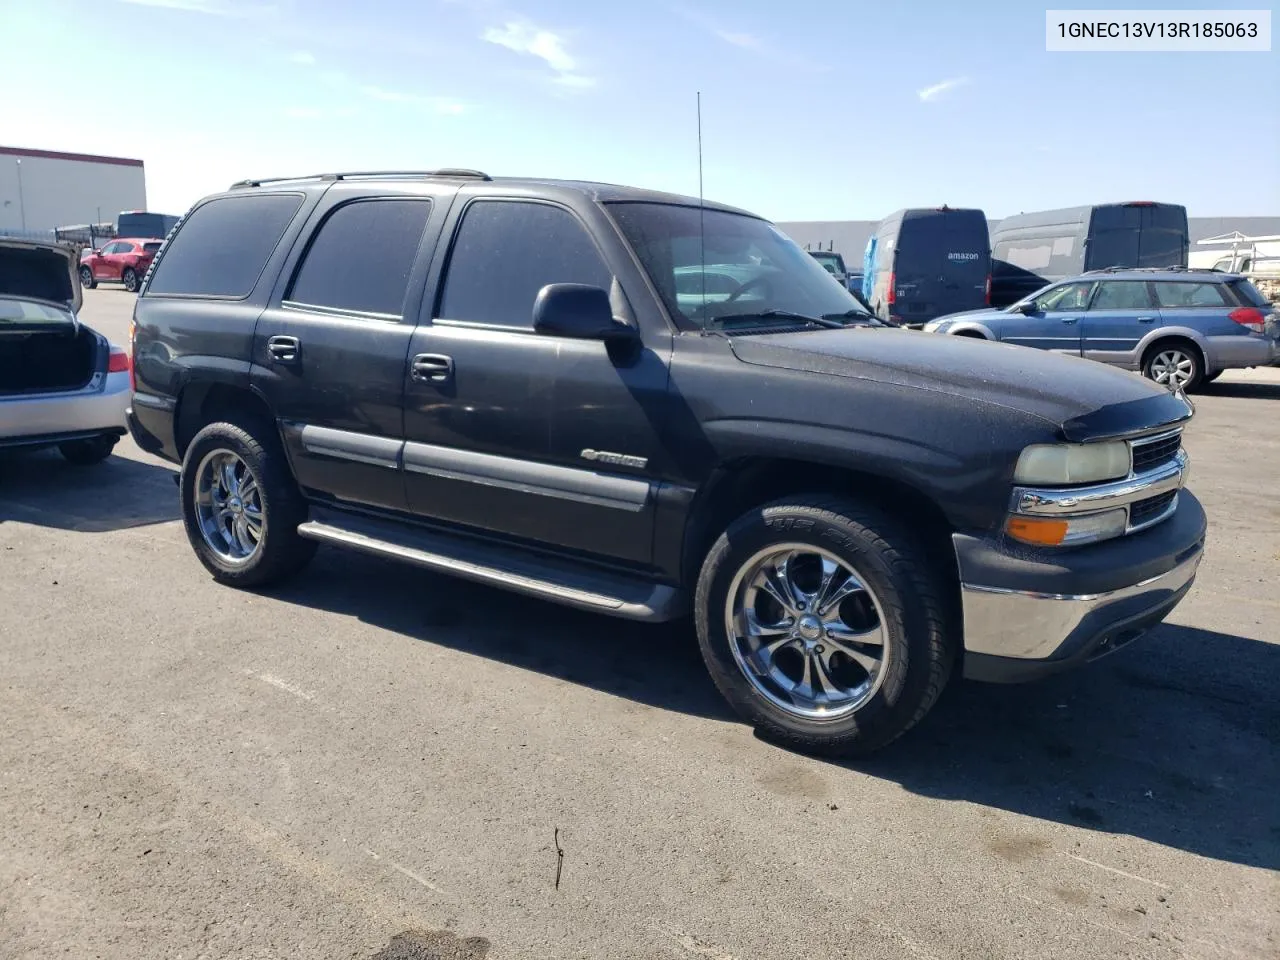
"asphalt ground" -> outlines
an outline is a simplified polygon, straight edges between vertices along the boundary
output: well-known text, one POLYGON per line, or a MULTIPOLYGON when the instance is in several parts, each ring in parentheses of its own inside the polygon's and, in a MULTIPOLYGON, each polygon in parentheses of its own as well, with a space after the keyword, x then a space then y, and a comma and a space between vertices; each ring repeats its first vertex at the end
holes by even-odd
MULTIPOLYGON (((1188 438, 1195 490, 1210 514, 1210 542, 1196 587, 1163 627, 1121 652, 1077 672, 1023 688, 954 683, 923 725, 882 755, 851 765, 805 759, 760 741, 728 712, 704 671, 689 629, 619 623, 330 548, 295 582, 250 594, 216 586, 193 556, 180 525, 171 468, 123 441, 104 465, 75 469, 51 451, 0 459, 0 957, 432 960, 436 958, 1176 958, 1277 958, 1280 941, 1280 370, 1226 375, 1200 398, 1188 438)), ((87 292, 83 319, 123 344, 132 299, 117 288, 87 292)))

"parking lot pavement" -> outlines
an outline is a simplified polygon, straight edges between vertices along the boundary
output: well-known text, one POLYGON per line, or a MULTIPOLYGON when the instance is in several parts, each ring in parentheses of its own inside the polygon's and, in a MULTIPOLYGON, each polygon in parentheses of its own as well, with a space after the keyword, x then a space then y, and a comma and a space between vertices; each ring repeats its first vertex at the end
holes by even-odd
MULTIPOLYGON (((689 629, 614 622, 360 556, 324 549, 302 579, 254 594, 217 587, 194 559, 177 518, 172 469, 124 442, 101 468, 74 469, 49 453, 0 460, 0 957, 130 958, 753 958, 1274 957, 1280 954, 1280 517, 1280 370, 1227 375, 1202 396, 1189 434, 1194 488, 1209 510, 1211 542, 1195 590, 1156 633, 1090 668, 1026 688, 954 684, 922 726, 878 758, 850 765, 805 759, 759 741, 727 712, 703 670, 689 629)), ((130 297, 111 289, 88 292, 84 319, 123 343, 130 297)))

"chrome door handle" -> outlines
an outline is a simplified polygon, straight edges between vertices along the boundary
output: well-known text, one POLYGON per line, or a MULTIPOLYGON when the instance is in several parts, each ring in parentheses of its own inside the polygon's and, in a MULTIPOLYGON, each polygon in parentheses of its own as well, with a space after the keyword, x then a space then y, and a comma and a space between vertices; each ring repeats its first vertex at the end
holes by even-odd
POLYGON ((1158 318, 1151 316, 1143 316, 1137 318, 1138 322, 1143 323, 1153 323, 1158 318))
POLYGON ((297 337, 281 335, 269 337, 267 344, 267 348, 272 361, 283 363, 296 363, 300 357, 300 341, 297 337))
POLYGON ((1065 325, 1069 325, 1074 324, 1078 322, 1078 318, 1071 317, 1073 318, 1064 318, 1061 322, 1065 325))
POLYGON ((453 374, 453 358, 444 355, 428 354, 418 354, 411 359, 410 370, 412 379, 423 382, 444 383, 451 379, 453 374))

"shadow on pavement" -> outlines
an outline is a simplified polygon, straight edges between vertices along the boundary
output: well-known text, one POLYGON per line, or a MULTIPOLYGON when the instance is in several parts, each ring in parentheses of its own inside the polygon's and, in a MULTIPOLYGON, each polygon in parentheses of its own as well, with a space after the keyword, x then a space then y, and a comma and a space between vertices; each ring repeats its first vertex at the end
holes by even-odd
POLYGON ((919 729, 882 754, 849 767, 896 782, 917 795, 975 803, 1109 833, 1131 835, 1210 858, 1271 869, 1280 868, 1280 716, 1280 645, 1167 623, 1126 650, 1082 670, 1021 687, 998 687, 962 682, 954 684, 919 729))
MULTIPOLYGON (((1269 868, 1280 868, 1280 767, 1280 645, 1167 624, 1110 659, 1038 684, 1008 688, 955 681, 920 727, 878 756, 838 766, 851 772, 891 780, 922 796, 980 804, 1038 818, 1138 837, 1211 858, 1269 868)), ((322 549, 306 575, 272 592, 278 599, 346 615, 418 639, 538 672, 658 708, 720 719, 733 717, 705 672, 690 623, 648 626, 578 612, 383 560, 322 549)))
MULTIPOLYGON (((1217 381, 1202 386, 1198 392, 1206 396, 1280 400, 1280 383, 1251 381, 1243 382, 1229 382, 1217 381)), ((1194 403, 1195 395, 1191 398, 1194 403)))
POLYGON ((172 478, 176 469, 154 462, 145 462, 112 455, 100 464, 78 467, 66 461, 54 450, 0 452, 0 522, 17 521, 51 528, 89 532, 105 532, 166 522, 180 518, 178 492, 172 478))

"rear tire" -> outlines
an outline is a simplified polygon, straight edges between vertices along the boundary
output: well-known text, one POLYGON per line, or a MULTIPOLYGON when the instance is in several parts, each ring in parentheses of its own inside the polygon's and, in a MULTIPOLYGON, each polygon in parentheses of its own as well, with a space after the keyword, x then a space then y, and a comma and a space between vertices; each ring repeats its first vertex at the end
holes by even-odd
POLYGON ((1204 361, 1199 349, 1190 342, 1183 340, 1165 340, 1153 344, 1144 356, 1142 370, 1144 376, 1171 389, 1176 385, 1189 394, 1203 383, 1204 361))
POLYGON ((70 463, 79 466, 89 466, 98 464, 109 457, 118 441, 118 437, 114 435, 103 435, 103 436, 71 441, 60 444, 58 448, 62 456, 70 463))
POLYGON ((95 289, 98 283, 94 278, 92 271, 89 267, 81 267, 79 271, 80 279, 83 288, 88 289, 95 289))
POLYGON ((307 518, 307 507, 289 469, 275 426, 257 422, 244 427, 224 421, 207 425, 195 435, 184 456, 180 479, 183 520, 189 541, 201 562, 218 582, 241 588, 257 587, 281 580, 301 570, 315 554, 316 543, 298 535, 297 526, 307 518))
POLYGON ((125 290, 131 293, 136 293, 140 285, 138 276, 133 268, 126 268, 122 274, 122 280, 125 290))
POLYGON ((916 724, 937 700, 950 674, 956 646, 948 631, 943 578, 930 565, 927 553, 892 517, 849 500, 831 496, 796 496, 754 509, 739 518, 714 544, 703 565, 695 597, 696 626, 703 658, 721 694, 762 736, 801 751, 825 755, 858 755, 882 748, 916 724), (774 598, 789 597, 790 609, 774 598))

